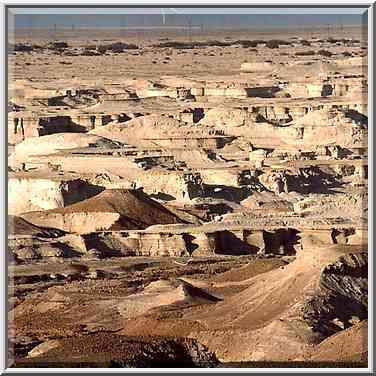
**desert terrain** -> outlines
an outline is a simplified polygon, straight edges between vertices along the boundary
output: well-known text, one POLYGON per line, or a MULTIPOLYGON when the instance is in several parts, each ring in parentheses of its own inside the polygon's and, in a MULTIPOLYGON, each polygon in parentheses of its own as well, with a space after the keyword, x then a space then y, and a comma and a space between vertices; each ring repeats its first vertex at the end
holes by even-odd
POLYGON ((8 44, 8 267, 9 291, 8 320, 9 366, 19 367, 367 367, 368 268, 368 163, 367 70, 368 58, 366 32, 358 27, 323 29, 257 31, 139 30, 16 30, 8 44))

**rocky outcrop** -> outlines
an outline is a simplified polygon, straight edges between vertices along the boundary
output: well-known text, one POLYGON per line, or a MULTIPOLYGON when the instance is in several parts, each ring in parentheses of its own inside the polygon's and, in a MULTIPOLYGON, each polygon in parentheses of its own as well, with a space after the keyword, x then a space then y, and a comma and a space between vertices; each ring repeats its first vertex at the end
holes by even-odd
POLYGON ((136 180, 137 187, 142 187, 145 192, 154 197, 167 201, 171 200, 188 201, 196 197, 199 197, 203 195, 203 188, 201 176, 197 173, 184 172, 180 171, 166 171, 157 169, 153 169, 142 175, 136 180))
POLYGON ((209 131, 199 130, 195 127, 184 122, 164 115, 153 115, 140 116, 122 123, 113 122, 108 124, 103 127, 96 128, 89 133, 108 138, 114 141, 145 147, 166 146, 173 149, 179 147, 172 142, 175 138, 177 141, 182 140, 180 146, 185 142, 191 142, 191 139, 200 138, 205 139, 205 135, 209 136, 209 131), (168 141, 163 142, 164 139, 168 141))
MULTIPOLYGON (((327 281, 326 274, 330 268, 328 265, 333 264, 341 268, 350 268, 346 275, 352 274, 351 278, 339 278, 335 284, 330 283, 338 300, 340 296, 339 291, 345 291, 334 286, 352 286, 350 293, 345 293, 345 299, 347 303, 353 302, 342 312, 347 315, 359 315, 353 292, 358 302, 365 293, 358 288, 365 285, 357 277, 358 273, 365 267, 363 254, 358 254, 354 257, 348 256, 340 258, 343 253, 340 247, 319 247, 300 250, 295 260, 284 267, 265 273, 261 276, 249 279, 247 283, 248 287, 239 293, 207 310, 187 315, 186 319, 197 320, 208 329, 200 331, 195 331, 190 335, 207 345, 210 350, 215 352, 220 360, 229 362, 244 361, 285 361, 302 360, 299 354, 304 354, 316 344, 325 338, 325 334, 317 335, 317 327, 312 327, 313 319, 316 315, 307 316, 307 307, 313 307, 310 298, 320 291, 323 279, 327 281), (229 340, 235 345, 224 352, 224 342, 229 340), (282 340, 285 346, 275 347, 276 341, 282 345, 282 340), (243 344, 241 351, 235 344, 243 344)), ((336 311, 329 301, 319 300, 315 306, 317 310, 312 310, 309 312, 336 312, 331 318, 341 313, 340 308, 336 311)), ((317 324, 323 320, 318 319, 317 324)))
POLYGON ((363 320, 367 318, 368 314, 368 260, 367 253, 360 253, 358 254, 352 254, 341 257, 338 261, 325 267, 322 273, 320 281, 320 288, 317 292, 306 304, 304 310, 304 316, 306 321, 310 323, 314 330, 319 332, 326 336, 331 335, 354 324, 355 320, 363 320))
POLYGON ((109 140, 98 136, 82 133, 58 133, 39 137, 28 138, 16 145, 14 153, 9 158, 9 166, 17 166, 23 162, 27 162, 28 158, 34 156, 46 155, 58 153, 61 150, 79 148, 91 146, 117 148, 119 145, 109 140))
POLYGON ((101 187, 92 185, 83 180, 79 179, 68 180, 56 178, 42 177, 44 178, 29 177, 26 175, 10 175, 8 185, 8 208, 9 214, 18 215, 22 213, 30 211, 47 210, 63 207, 93 196, 104 190, 101 187))
POLYGON ((329 337, 323 341, 313 350, 309 353, 309 360, 315 362, 324 362, 330 363, 339 362, 347 362, 351 364, 366 364, 368 359, 368 320, 364 320, 356 324, 329 337))

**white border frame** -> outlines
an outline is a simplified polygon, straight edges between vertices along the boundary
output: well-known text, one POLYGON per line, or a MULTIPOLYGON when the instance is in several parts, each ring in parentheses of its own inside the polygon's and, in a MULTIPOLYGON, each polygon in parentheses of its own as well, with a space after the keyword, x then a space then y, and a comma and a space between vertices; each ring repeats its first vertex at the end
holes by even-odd
MULTIPOLYGON (((199 0, 192 0, 180 3, 176 0, 166 0, 162 2, 151 0, 147 1, 143 0, 111 0, 111 3, 106 4, 98 0, 69 0, 52 2, 47 0, 40 0, 36 2, 18 0, 8 1, 0 0, 2 21, 6 20, 6 6, 18 5, 35 6, 63 5, 84 6, 95 5, 99 6, 117 5, 121 6, 132 5, 139 5, 141 9, 150 6, 159 6, 163 9, 167 5, 176 5, 190 7, 207 5, 211 6, 232 5, 275 7, 279 5, 304 6, 308 8, 309 6, 328 5, 339 8, 344 5, 350 5, 363 6, 368 9, 368 102, 369 134, 368 144, 369 152, 369 183, 368 206, 369 210, 368 219, 369 229, 373 228, 373 183, 374 179, 373 168, 374 157, 373 148, 374 133, 373 128, 373 81, 374 33, 374 20, 375 4, 367 1, 341 1, 335 0, 330 2, 323 0, 317 0, 313 2, 301 1, 265 0, 261 2, 253 3, 248 0, 238 0, 233 4, 221 1, 206 0, 204 4, 199 0)), ((303 373, 373 373, 374 368, 373 343, 373 338, 374 323, 373 319, 374 309, 374 291, 370 291, 369 298, 368 350, 373 350, 368 352, 368 368, 216 368, 210 369, 192 368, 162 368, 146 369, 140 368, 124 369, 100 368, 6 368, 7 351, 6 336, 7 329, 4 323, 1 327, 0 335, 3 340, 1 344, 2 355, 0 366, 1 373, 69 373, 73 372, 78 373, 188 373, 303 373)), ((1 291, 1 306, 3 314, 7 315, 6 309, 7 289, 7 259, 5 250, 7 246, 6 222, 8 218, 3 218, 4 222, 1 231, 1 237, 3 241, 2 261, 4 282, 1 291)), ((374 284, 373 267, 375 262, 373 254, 373 233, 371 229, 369 235, 368 251, 370 260, 369 265, 369 285, 373 290, 374 284)), ((1 165, 1 172, 6 184, 1 184, 0 193, 5 213, 7 209, 6 191, 7 175, 5 150, 4 157, 5 161, 1 165)), ((2 99, 1 103, 5 121, 7 108, 6 104, 6 96, 7 74, 5 64, 3 64, 2 78, 3 82, 1 93, 2 99)), ((0 44, 3 57, 5 62, 5 48, 6 44, 5 21, 0 32, 2 36, 0 44)), ((3 123, 2 144, 5 145, 7 138, 5 133, 7 124, 3 123)), ((4 316, 3 322, 7 323, 4 316)))

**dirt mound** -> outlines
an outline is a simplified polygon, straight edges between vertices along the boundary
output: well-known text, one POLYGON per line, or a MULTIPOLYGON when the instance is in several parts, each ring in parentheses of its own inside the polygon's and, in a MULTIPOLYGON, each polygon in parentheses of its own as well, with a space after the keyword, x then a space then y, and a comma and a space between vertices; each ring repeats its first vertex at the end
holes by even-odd
POLYGON ((87 233, 104 229, 108 230, 131 229, 144 229, 151 225, 162 224, 182 223, 182 220, 159 203, 151 199, 145 194, 140 191, 134 190, 129 190, 115 189, 113 190, 106 190, 93 197, 75 204, 62 208, 48 210, 41 212, 31 212, 23 214, 22 217, 27 220, 38 226, 47 227, 52 225, 57 228, 70 232, 87 233))
POLYGON ((215 276, 210 280, 214 283, 214 285, 222 283, 224 284, 230 282, 238 282, 247 280, 262 273, 268 272, 286 264, 281 259, 257 259, 244 266, 238 268, 234 268, 230 270, 215 276))
POLYGON ((193 303, 215 303, 220 301, 223 300, 211 294, 205 290, 197 287, 192 284, 185 281, 181 279, 179 279, 180 285, 184 292, 185 297, 184 301, 186 302, 193 303))
POLYGON ((134 318, 142 315, 161 307, 173 305, 194 305, 215 303, 221 300, 204 289, 195 286, 179 278, 177 281, 170 281, 162 280, 150 283, 142 292, 132 295, 124 299, 122 303, 119 304, 119 311, 124 318, 134 318))
POLYGON ((348 252, 346 247, 340 246, 333 246, 329 248, 304 249, 299 251, 295 261, 287 265, 241 282, 243 284, 248 283, 249 287, 210 308, 206 308, 199 312, 193 312, 184 316, 185 319, 194 320, 208 328, 206 332, 202 331, 193 333, 189 336, 196 338, 209 347, 223 361, 239 361, 243 360, 252 361, 290 361, 294 360, 293 354, 301 353, 317 342, 319 336, 303 318, 303 308, 310 297, 319 290, 321 277, 323 268, 337 260, 344 252, 348 252), (224 343, 228 341, 232 343, 230 351, 224 351, 224 343), (280 337, 287 346, 275 347, 280 337))
POLYGON ((41 237, 46 237, 50 238, 62 236, 64 234, 61 230, 45 228, 41 228, 32 224, 28 222, 22 218, 17 216, 10 215, 8 218, 8 235, 31 235, 41 237))
POLYGON ((316 362, 322 361, 323 362, 367 362, 368 356, 368 350, 367 346, 368 342, 368 320, 364 320, 358 324, 331 336, 319 344, 310 356, 310 360, 316 362))
POLYGON ((110 333, 98 333, 77 337, 73 337, 59 340, 59 344, 52 346, 45 352, 32 357, 16 361, 16 367, 89 367, 124 368, 135 367, 139 368, 158 367, 217 367, 219 363, 215 356, 207 350, 207 348, 195 340, 186 338, 180 339, 127 337, 110 333))
POLYGON ((252 327, 257 327, 283 313, 296 304, 296 296, 300 299, 304 294, 304 290, 314 285, 318 285, 320 281, 322 269, 339 258, 344 253, 344 246, 333 246, 329 248, 318 248, 313 250, 305 249, 298 252, 296 260, 285 267, 280 268, 263 274, 261 278, 256 277, 247 280, 251 287, 232 297, 225 302, 217 304, 215 309, 210 312, 207 317, 203 318, 205 322, 210 323, 215 327, 217 322, 221 327, 226 323, 239 326, 247 325, 248 328, 252 327), (234 314, 234 309, 238 310, 238 314, 234 314))

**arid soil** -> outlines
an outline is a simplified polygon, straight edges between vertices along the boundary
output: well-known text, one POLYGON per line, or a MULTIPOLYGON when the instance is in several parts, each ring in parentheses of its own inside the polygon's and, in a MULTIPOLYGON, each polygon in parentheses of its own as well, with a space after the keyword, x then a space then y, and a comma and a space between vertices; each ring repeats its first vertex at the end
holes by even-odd
POLYGON ((367 367, 368 355, 368 169, 367 38, 359 27, 331 28, 331 34, 319 28, 301 30, 194 32, 188 35, 187 31, 61 30, 55 40, 40 30, 18 30, 9 42, 8 155, 8 274, 9 286, 8 323, 9 367, 333 367, 367 367))

